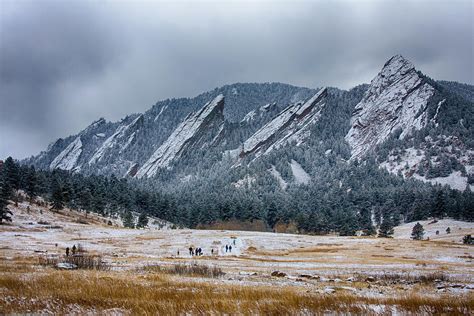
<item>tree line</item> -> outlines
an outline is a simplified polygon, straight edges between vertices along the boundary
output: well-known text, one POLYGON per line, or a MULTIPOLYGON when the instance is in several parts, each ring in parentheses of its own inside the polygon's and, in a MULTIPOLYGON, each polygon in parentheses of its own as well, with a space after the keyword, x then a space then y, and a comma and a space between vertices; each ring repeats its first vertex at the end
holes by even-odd
POLYGON ((0 169, 0 221, 9 220, 11 215, 7 207, 9 200, 16 201, 16 190, 23 190, 31 202, 40 196, 48 202, 52 210, 59 210, 65 207, 86 212, 93 212, 104 216, 121 217, 126 227, 136 226, 130 212, 141 213, 138 225, 146 225, 146 216, 151 215, 171 222, 177 225, 195 228, 202 224, 211 224, 217 221, 263 221, 271 231, 278 223, 294 224, 299 232, 320 234, 335 233, 342 235, 354 235, 359 230, 365 235, 375 235, 378 227, 380 237, 389 237, 393 232, 393 227, 403 222, 422 220, 431 217, 441 218, 447 216, 457 219, 472 221, 474 216, 474 194, 468 190, 461 192, 444 187, 404 180, 378 168, 374 164, 356 165, 338 164, 324 168, 325 172, 318 174, 321 180, 308 185, 291 187, 286 192, 276 189, 272 183, 273 179, 263 167, 258 167, 265 176, 258 178, 254 187, 238 188, 228 184, 228 179, 213 178, 191 183, 171 191, 161 190, 156 182, 148 187, 141 182, 113 176, 89 176, 62 170, 36 170, 33 166, 20 165, 9 157, 0 169))

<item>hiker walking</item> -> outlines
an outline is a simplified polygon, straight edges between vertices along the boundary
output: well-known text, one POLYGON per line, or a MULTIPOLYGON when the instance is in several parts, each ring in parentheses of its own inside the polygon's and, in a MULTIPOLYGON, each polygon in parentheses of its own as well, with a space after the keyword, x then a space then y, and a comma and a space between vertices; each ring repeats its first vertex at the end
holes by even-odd
POLYGON ((214 253, 214 249, 211 249, 211 255, 215 254, 214 253))
POLYGON ((66 247, 66 257, 70 256, 69 255, 69 249, 70 251, 69 247, 66 247))
POLYGON ((76 252, 76 248, 77 250, 76 245, 73 245, 72 250, 72 255, 74 256, 76 252))
POLYGON ((232 248, 231 244, 230 246, 229 244, 229 252, 231 252, 232 248))
POLYGON ((236 239, 234 239, 233 241, 234 247, 236 244, 236 239))
POLYGON ((191 247, 189 247, 189 253, 192 257, 193 253, 193 248, 191 247))
POLYGON ((177 256, 181 255, 180 254, 180 251, 178 249, 177 251, 177 256))
POLYGON ((226 252, 227 254, 229 247, 228 245, 227 245, 225 246, 226 252))

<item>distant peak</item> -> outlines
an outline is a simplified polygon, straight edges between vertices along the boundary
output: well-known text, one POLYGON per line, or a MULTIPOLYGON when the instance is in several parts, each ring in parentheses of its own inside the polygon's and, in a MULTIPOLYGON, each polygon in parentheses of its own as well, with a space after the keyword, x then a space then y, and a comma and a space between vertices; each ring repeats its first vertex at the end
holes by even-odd
POLYGON ((224 100, 224 95, 222 94, 220 94, 214 98, 213 101, 210 101, 214 104, 216 104, 224 100))
POLYGON ((215 97, 212 101, 209 102, 207 107, 213 108, 217 108, 218 110, 223 111, 224 105, 224 99, 225 99, 223 94, 219 94, 219 95, 215 97))
POLYGON ((399 54, 396 55, 392 57, 385 63, 381 72, 383 74, 384 72, 387 73, 391 74, 399 72, 405 73, 409 71, 410 70, 414 69, 414 66, 410 61, 399 54))
POLYGON ((95 128, 106 123, 106 121, 102 116, 101 118, 95 121, 94 121, 83 131, 80 133, 84 133, 90 131, 90 130, 95 128))

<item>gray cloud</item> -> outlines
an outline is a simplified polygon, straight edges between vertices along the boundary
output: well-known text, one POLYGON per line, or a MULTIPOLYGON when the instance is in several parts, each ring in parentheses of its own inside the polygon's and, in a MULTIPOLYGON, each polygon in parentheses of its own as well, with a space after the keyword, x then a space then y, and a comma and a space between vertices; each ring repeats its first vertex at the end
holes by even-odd
POLYGON ((469 1, 241 1, 190 2, 186 1, 162 2, 64 1, 23 1, 3 0, 0 5, 0 157, 11 155, 20 158, 37 153, 56 138, 75 133, 100 116, 115 120, 129 113, 144 111, 159 99, 194 95, 228 83, 277 81, 311 87, 326 85, 348 88, 371 79, 390 56, 400 53, 413 61, 418 68, 433 78, 473 83, 473 3, 469 1))

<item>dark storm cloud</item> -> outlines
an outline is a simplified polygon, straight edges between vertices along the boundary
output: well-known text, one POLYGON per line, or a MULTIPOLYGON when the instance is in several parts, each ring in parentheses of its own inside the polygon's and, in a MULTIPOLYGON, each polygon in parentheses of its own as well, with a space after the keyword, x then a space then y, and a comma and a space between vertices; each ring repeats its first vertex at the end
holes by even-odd
POLYGON ((57 137, 65 136, 78 131, 100 116, 115 120, 131 112, 143 111, 157 100, 169 97, 191 96, 227 83, 277 81, 312 87, 327 85, 348 88, 371 79, 390 56, 400 53, 414 62, 417 68, 434 78, 473 83, 473 5, 471 1, 299 1, 133 2, 95 1, 36 1, 32 2, 0 0, 0 144, 0 157, 11 155, 22 157, 36 153, 57 137))

